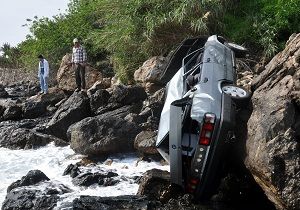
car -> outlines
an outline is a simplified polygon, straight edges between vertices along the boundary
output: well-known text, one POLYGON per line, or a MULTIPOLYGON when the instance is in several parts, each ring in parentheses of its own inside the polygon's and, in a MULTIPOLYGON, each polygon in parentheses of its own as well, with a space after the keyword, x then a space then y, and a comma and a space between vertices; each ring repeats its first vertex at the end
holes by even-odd
POLYGON ((238 109, 242 108, 248 104, 251 94, 245 89, 236 85, 236 56, 242 56, 248 51, 241 46, 227 42, 223 37, 217 35, 213 35, 207 38, 201 37, 192 38, 184 40, 174 53, 162 77, 162 81, 168 81, 166 89, 166 93, 165 103, 161 114, 156 143, 157 148, 159 152, 170 164, 170 171, 171 183, 181 187, 187 192, 193 194, 199 199, 207 199, 213 194, 217 187, 219 171, 225 154, 228 150, 227 142, 234 138, 235 117, 238 109))

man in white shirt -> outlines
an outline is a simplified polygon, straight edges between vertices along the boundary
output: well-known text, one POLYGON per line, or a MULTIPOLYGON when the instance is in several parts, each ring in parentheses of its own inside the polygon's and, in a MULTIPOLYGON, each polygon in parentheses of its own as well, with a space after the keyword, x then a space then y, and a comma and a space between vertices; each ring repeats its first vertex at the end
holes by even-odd
POLYGON ((49 69, 49 64, 47 60, 42 56, 44 55, 39 55, 38 57, 40 61, 39 60, 38 74, 38 78, 39 76, 41 90, 40 94, 47 94, 48 92, 48 87, 49 69))
POLYGON ((75 72, 76 82, 77 87, 75 91, 81 91, 79 90, 85 91, 86 86, 85 79, 85 70, 87 59, 87 55, 85 50, 80 44, 78 39, 76 37, 73 41, 74 46, 72 52, 72 61, 71 61, 75 72))

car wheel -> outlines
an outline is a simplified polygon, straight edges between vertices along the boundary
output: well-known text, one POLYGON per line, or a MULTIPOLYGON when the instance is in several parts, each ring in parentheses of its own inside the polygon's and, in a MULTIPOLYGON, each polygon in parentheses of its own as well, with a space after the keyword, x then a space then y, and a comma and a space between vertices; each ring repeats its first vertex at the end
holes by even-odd
POLYGON ((241 87, 236 86, 236 85, 229 84, 222 86, 222 92, 223 92, 228 95, 229 95, 239 108, 244 107, 247 105, 249 101, 251 96, 250 92, 249 92, 245 89, 241 87))
POLYGON ((245 57, 248 51, 246 48, 240 45, 239 45, 232 43, 227 43, 227 45, 230 49, 234 51, 236 57, 238 58, 245 57))

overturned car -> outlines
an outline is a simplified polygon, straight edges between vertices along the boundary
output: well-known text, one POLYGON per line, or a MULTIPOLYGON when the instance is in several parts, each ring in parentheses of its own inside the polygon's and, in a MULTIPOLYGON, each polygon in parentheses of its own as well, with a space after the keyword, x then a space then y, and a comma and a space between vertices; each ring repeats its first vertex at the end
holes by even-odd
POLYGON ((161 115, 156 145, 161 155, 169 162, 170 166, 171 182, 184 188, 186 192, 194 194, 196 198, 203 199, 210 197, 216 188, 217 180, 220 164, 226 152, 226 142, 230 140, 234 137, 235 116, 236 110, 249 100, 250 94, 243 88, 236 86, 236 69, 235 56, 246 51, 243 47, 229 43, 228 44, 224 38, 214 35, 206 39, 200 38, 187 39, 178 47, 171 60, 165 74, 169 74, 163 79, 168 80, 168 77, 172 77, 167 86, 167 94, 164 106, 161 115))

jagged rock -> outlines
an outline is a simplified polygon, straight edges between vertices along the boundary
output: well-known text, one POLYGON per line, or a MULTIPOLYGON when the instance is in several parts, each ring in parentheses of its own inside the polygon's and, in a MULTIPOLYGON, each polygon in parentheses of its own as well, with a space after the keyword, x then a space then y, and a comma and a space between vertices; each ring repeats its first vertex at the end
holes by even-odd
MULTIPOLYGON (((66 54, 62 59, 62 61, 56 77, 58 83, 58 87, 64 90, 71 91, 73 91, 76 87, 75 77, 75 73, 71 66, 67 65, 71 60, 71 56, 70 54, 66 54)), ((102 80, 102 76, 101 72, 97 70, 90 66, 87 66, 86 69, 85 76, 86 74, 85 80, 86 78, 86 87, 87 89, 91 87, 96 81, 100 81, 102 80)))
POLYGON ((136 149, 143 154, 149 155, 158 154, 158 152, 156 148, 156 142, 157 132, 153 131, 141 131, 136 137, 134 143, 134 148, 136 149))
POLYGON ((151 95, 154 94, 154 93, 164 87, 160 84, 152 83, 153 82, 148 82, 144 84, 144 88, 147 94, 151 95))
POLYGON ((151 200, 164 200, 170 198, 171 194, 170 189, 170 175, 168 171, 164 171, 157 169, 153 169, 144 173, 143 177, 141 178, 139 188, 137 194, 138 195, 145 195, 151 200))
POLYGON ((300 205, 300 154, 299 150, 300 128, 300 104, 296 102, 300 100, 300 87, 299 83, 300 73, 299 63, 300 57, 300 50, 299 46, 300 40, 300 34, 298 34, 290 39, 284 50, 276 55, 265 68, 260 75, 255 78, 253 82, 253 88, 255 91, 252 97, 253 111, 248 123, 248 138, 246 144, 247 155, 245 161, 246 166, 250 170, 256 181, 262 188, 270 200, 275 204, 277 209, 298 209, 300 205))
POLYGON ((167 64, 167 58, 166 58, 162 56, 157 56, 153 57, 143 63, 142 67, 135 71, 134 76, 134 80, 138 82, 143 82, 143 83, 147 82, 151 82, 155 83, 159 82, 160 78, 161 75, 167 64))
POLYGON ((71 125, 89 116, 90 116, 90 110, 89 99, 85 92, 74 92, 68 99, 68 100, 63 103, 56 112, 47 126, 47 131, 51 134, 58 137, 66 140, 67 138, 66 134, 69 127, 71 125))
POLYGON ((79 168, 78 164, 72 165, 74 164, 70 164, 70 166, 69 164, 65 170, 64 169, 63 176, 67 175, 71 175, 69 176, 73 178, 77 176, 81 173, 81 172, 79 168))
POLYGON ((42 116, 46 114, 46 105, 44 103, 33 101, 28 101, 24 103, 22 107, 23 117, 24 118, 28 119, 31 118, 36 118, 40 116, 42 116))
POLYGON ((153 117, 160 118, 160 115, 164 105, 165 97, 165 89, 163 88, 154 93, 154 94, 150 96, 144 101, 142 110, 139 115, 145 118, 147 118, 151 116, 153 117))
POLYGON ((107 104, 109 99, 110 95, 108 92, 108 91, 102 89, 98 89, 100 90, 96 90, 93 94, 90 95, 90 101, 91 111, 95 113, 96 113, 98 108, 107 104))
POLYGON ((28 172, 26 176, 23 176, 20 180, 16 180, 18 181, 12 183, 7 189, 8 194, 11 190, 12 190, 18 187, 27 186, 33 185, 43 181, 47 181, 50 180, 42 171, 38 170, 32 170, 28 172))
POLYGON ((118 174, 113 172, 111 172, 105 173, 107 174, 96 172, 98 173, 84 173, 79 175, 75 177, 72 181, 74 185, 85 186, 89 186, 95 184, 107 186, 110 186, 115 184, 118 183, 118 180, 113 180, 115 181, 114 183, 112 179, 108 179, 110 178, 118 176, 118 174), (109 185, 109 181, 111 181, 111 185, 109 185))
POLYGON ((131 209, 139 209, 148 210, 151 203, 151 202, 146 199, 145 197, 135 196, 128 196, 106 197, 84 196, 80 196, 80 198, 76 198, 73 202, 73 204, 72 209, 77 210, 81 209, 98 210, 103 210, 124 209, 122 210, 131 209))
MULTIPOLYGON (((71 126, 68 131, 68 135, 70 136, 71 148, 75 151, 79 153, 88 155, 93 156, 100 156, 106 154, 111 154, 120 152, 133 151, 133 144, 135 136, 140 132, 140 128, 135 124, 131 122, 125 120, 124 117, 128 114, 128 110, 124 112, 117 113, 118 109, 114 111, 110 112, 94 117, 87 118, 71 126)), ((124 110, 124 106, 121 110, 124 110)))
POLYGON ((89 90, 88 88, 88 93, 91 94, 95 93, 97 90, 102 89, 106 89, 111 87, 111 78, 103 78, 102 80, 98 81, 97 80, 89 90))
POLYGON ((143 88, 139 86, 130 86, 118 85, 114 85, 112 91, 111 96, 109 100, 109 103, 118 103, 122 105, 128 105, 136 103, 142 101, 146 99, 147 95, 143 88))
POLYGON ((31 129, 27 129, 36 125, 32 124, 34 125, 27 125, 19 124, 11 122, 11 123, 2 122, 1 124, 0 122, 0 146, 3 147, 13 149, 30 149, 39 147, 47 145, 49 143, 54 141, 57 146, 65 146, 68 144, 67 143, 60 139, 56 137, 49 135, 37 132, 31 129), (23 128, 27 126, 28 128, 23 128))
POLYGON ((59 199, 59 195, 66 193, 70 193, 71 191, 69 188, 61 184, 51 183, 48 177, 39 170, 34 170, 36 171, 31 171, 25 176, 21 179, 11 185, 7 195, 2 205, 2 210, 20 209, 24 210, 37 209, 55 209, 57 202, 59 199), (39 188, 34 188, 41 183, 43 183, 44 190, 40 190, 39 188), (48 181, 44 183, 43 181, 48 181))

